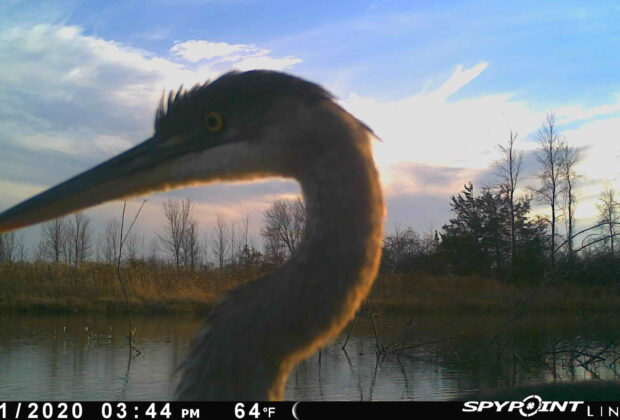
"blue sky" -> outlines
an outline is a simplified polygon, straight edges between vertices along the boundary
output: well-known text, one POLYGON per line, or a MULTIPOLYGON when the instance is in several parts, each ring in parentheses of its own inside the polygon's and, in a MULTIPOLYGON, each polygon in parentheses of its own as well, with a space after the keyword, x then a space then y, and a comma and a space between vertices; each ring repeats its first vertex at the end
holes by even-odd
MULTIPOLYGON (((336 94, 341 104, 370 125, 384 139, 374 147, 388 201, 388 226, 413 225, 418 231, 441 227, 449 216, 449 197, 469 181, 492 182, 492 161, 498 157, 495 145, 506 141, 510 129, 517 131, 530 169, 536 131, 549 111, 555 112, 566 141, 583 151, 581 197, 577 216, 585 224, 595 216, 595 198, 605 182, 618 187, 620 115, 620 4, 614 1, 581 2, 573 1, 337 1, 292 2, 288 1, 234 0, 227 1, 167 0, 108 2, 49 1, 35 2, 9 0, 0 4, 0 146, 5 151, 0 156, 0 208, 6 208, 138 142, 150 134, 155 106, 162 90, 204 81, 232 68, 246 69, 264 67, 287 71, 321 83, 336 94)), ((273 181, 252 185, 217 185, 156 195, 144 211, 143 230, 156 230, 161 222, 161 201, 170 196, 196 199, 204 231, 208 231, 217 212, 224 212, 232 221, 249 212, 256 233, 262 212, 274 197, 297 194, 298 188, 291 182, 273 181)), ((100 226, 117 211, 118 203, 93 209, 90 214, 100 226)))
POLYGON ((620 39, 620 6, 617 2, 535 1, 506 2, 490 1, 330 1, 301 2, 246 0, 218 1, 180 0, 128 1, 124 2, 92 1, 60 1, 41 2, 9 1, 0 7, 6 24, 32 24, 42 22, 81 26, 84 34, 118 42, 166 57, 174 41, 198 39, 235 44, 253 44, 272 49, 279 55, 297 55, 305 61, 295 69, 319 79, 329 69, 345 69, 352 73, 342 93, 356 92, 386 99, 392 99, 417 92, 438 76, 449 74, 455 63, 470 65, 482 60, 493 64, 485 76, 462 91, 463 95, 502 90, 513 91, 544 106, 549 102, 582 100, 591 103, 604 102, 619 85, 617 74, 620 59, 616 53, 620 39))

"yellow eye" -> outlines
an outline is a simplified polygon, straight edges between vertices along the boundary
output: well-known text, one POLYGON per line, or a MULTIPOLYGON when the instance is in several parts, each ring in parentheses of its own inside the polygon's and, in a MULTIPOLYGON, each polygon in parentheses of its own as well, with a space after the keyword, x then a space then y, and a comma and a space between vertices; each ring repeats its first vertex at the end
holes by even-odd
POLYGON ((216 132, 221 131, 224 127, 224 119, 220 113, 214 112, 208 112, 204 118, 204 122, 206 129, 212 132, 216 132))

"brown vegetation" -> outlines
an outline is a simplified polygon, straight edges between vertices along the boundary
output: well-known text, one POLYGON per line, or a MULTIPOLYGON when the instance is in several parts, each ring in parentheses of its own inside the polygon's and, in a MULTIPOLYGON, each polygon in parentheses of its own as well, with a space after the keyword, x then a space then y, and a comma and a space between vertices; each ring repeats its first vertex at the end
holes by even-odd
MULTIPOLYGON (((0 312, 34 312, 38 313, 61 312, 103 312, 112 313, 125 311, 125 303, 114 265, 95 263, 85 263, 75 269, 62 264, 39 263, 0 264, 0 312)), ((156 313, 174 313, 178 312, 197 313, 208 311, 226 291, 237 286, 241 282, 240 277, 225 271, 219 272, 195 272, 180 270, 170 267, 150 267, 137 265, 121 268, 121 275, 127 288, 130 307, 133 312, 156 313)))
POLYGON ((420 274, 384 274, 379 276, 369 300, 369 305, 386 310, 400 311, 407 309, 418 312, 438 311, 476 313, 499 312, 518 312, 525 305, 529 313, 569 312, 573 313, 618 311, 620 307, 620 289, 612 286, 600 286, 569 284, 549 284, 541 286, 524 286, 489 278, 452 276, 442 275, 432 276, 420 274))
MULTIPOLYGON (((595 312, 618 311, 620 307, 620 290, 609 286, 581 286, 568 284, 533 287, 519 286, 496 280, 475 277, 435 276, 424 274, 383 273, 378 279, 365 307, 375 311, 398 312, 466 312, 470 313, 513 312, 527 298, 528 312, 579 312, 584 311, 595 312)), ((126 310, 114 266, 100 263, 85 263, 78 267, 49 263, 15 263, 0 265, 0 312, 28 312, 33 313, 78 312, 119 313, 126 310)), ((266 270, 233 268, 221 270, 196 271, 178 270, 169 266, 156 267, 133 265, 120 269, 127 286, 130 306, 135 313, 207 313, 227 291, 250 279, 259 277, 266 270)))

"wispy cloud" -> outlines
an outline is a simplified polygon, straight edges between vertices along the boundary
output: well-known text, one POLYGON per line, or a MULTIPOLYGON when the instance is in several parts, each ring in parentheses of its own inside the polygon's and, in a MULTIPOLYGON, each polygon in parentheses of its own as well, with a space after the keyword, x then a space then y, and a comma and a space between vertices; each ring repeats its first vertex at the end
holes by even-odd
POLYGON ((189 62, 194 63, 206 60, 210 60, 212 66, 217 66, 223 63, 232 66, 232 68, 244 71, 258 68, 262 69, 281 70, 286 70, 303 61, 300 58, 291 56, 281 57, 274 57, 270 55, 271 51, 251 44, 230 44, 223 42, 212 42, 201 40, 191 40, 184 42, 177 43, 170 49, 171 53, 184 59, 189 62))
POLYGON ((265 55, 269 53, 269 50, 259 48, 254 45, 238 44, 230 44, 223 42, 212 42, 201 40, 192 40, 176 43, 170 50, 173 54, 181 57, 190 62, 196 62, 216 58, 227 57, 232 60, 246 56, 265 55))
POLYGON ((488 66, 487 62, 482 62, 470 68, 464 70, 461 64, 457 65, 456 68, 450 78, 439 87, 434 93, 439 100, 445 100, 460 90, 465 86, 478 77, 488 66))
MULTIPOLYGON (((291 67, 300 60, 290 58, 279 58, 268 55, 269 51, 260 47, 196 41, 176 45, 171 49, 191 61, 199 61, 200 57, 218 57, 218 63, 184 64, 112 41, 84 35, 78 26, 36 25, 31 27, 19 26, 0 29, 0 60, 7 65, 0 66, 0 142, 5 150, 9 148, 26 149, 36 153, 46 150, 80 156, 87 162, 114 154, 149 135, 153 113, 162 91, 203 82, 231 69, 235 63, 242 69, 256 68, 271 63, 273 68, 291 67)), ((4 173, 0 168, 0 175, 16 179, 20 173, 4 173)), ((40 182, 50 182, 49 178, 42 178, 40 182)))
POLYGON ((497 144, 505 139, 511 129, 527 134, 535 130, 544 116, 544 112, 534 110, 528 104, 514 100, 510 93, 500 93, 450 100, 451 96, 483 73, 488 64, 483 62, 467 69, 457 65, 451 76, 437 88, 392 101, 379 101, 371 97, 364 97, 353 94, 341 101, 344 106, 371 126, 384 141, 375 147, 377 162, 385 168, 404 162, 423 162, 428 165, 485 169, 495 157, 493 151, 497 144))

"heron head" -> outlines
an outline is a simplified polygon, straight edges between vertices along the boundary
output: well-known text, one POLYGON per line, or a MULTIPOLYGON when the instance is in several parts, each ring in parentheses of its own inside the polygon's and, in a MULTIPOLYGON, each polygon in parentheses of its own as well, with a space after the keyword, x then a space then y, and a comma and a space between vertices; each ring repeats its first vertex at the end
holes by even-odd
POLYGON ((230 72, 215 80, 185 91, 180 90, 163 98, 156 114, 154 136, 125 152, 54 187, 0 214, 0 233, 58 217, 111 200, 214 181, 239 180, 269 176, 294 176, 297 165, 315 145, 307 141, 309 132, 315 127, 315 115, 309 111, 316 103, 331 99, 331 95, 319 86, 287 74, 269 71, 230 72))

